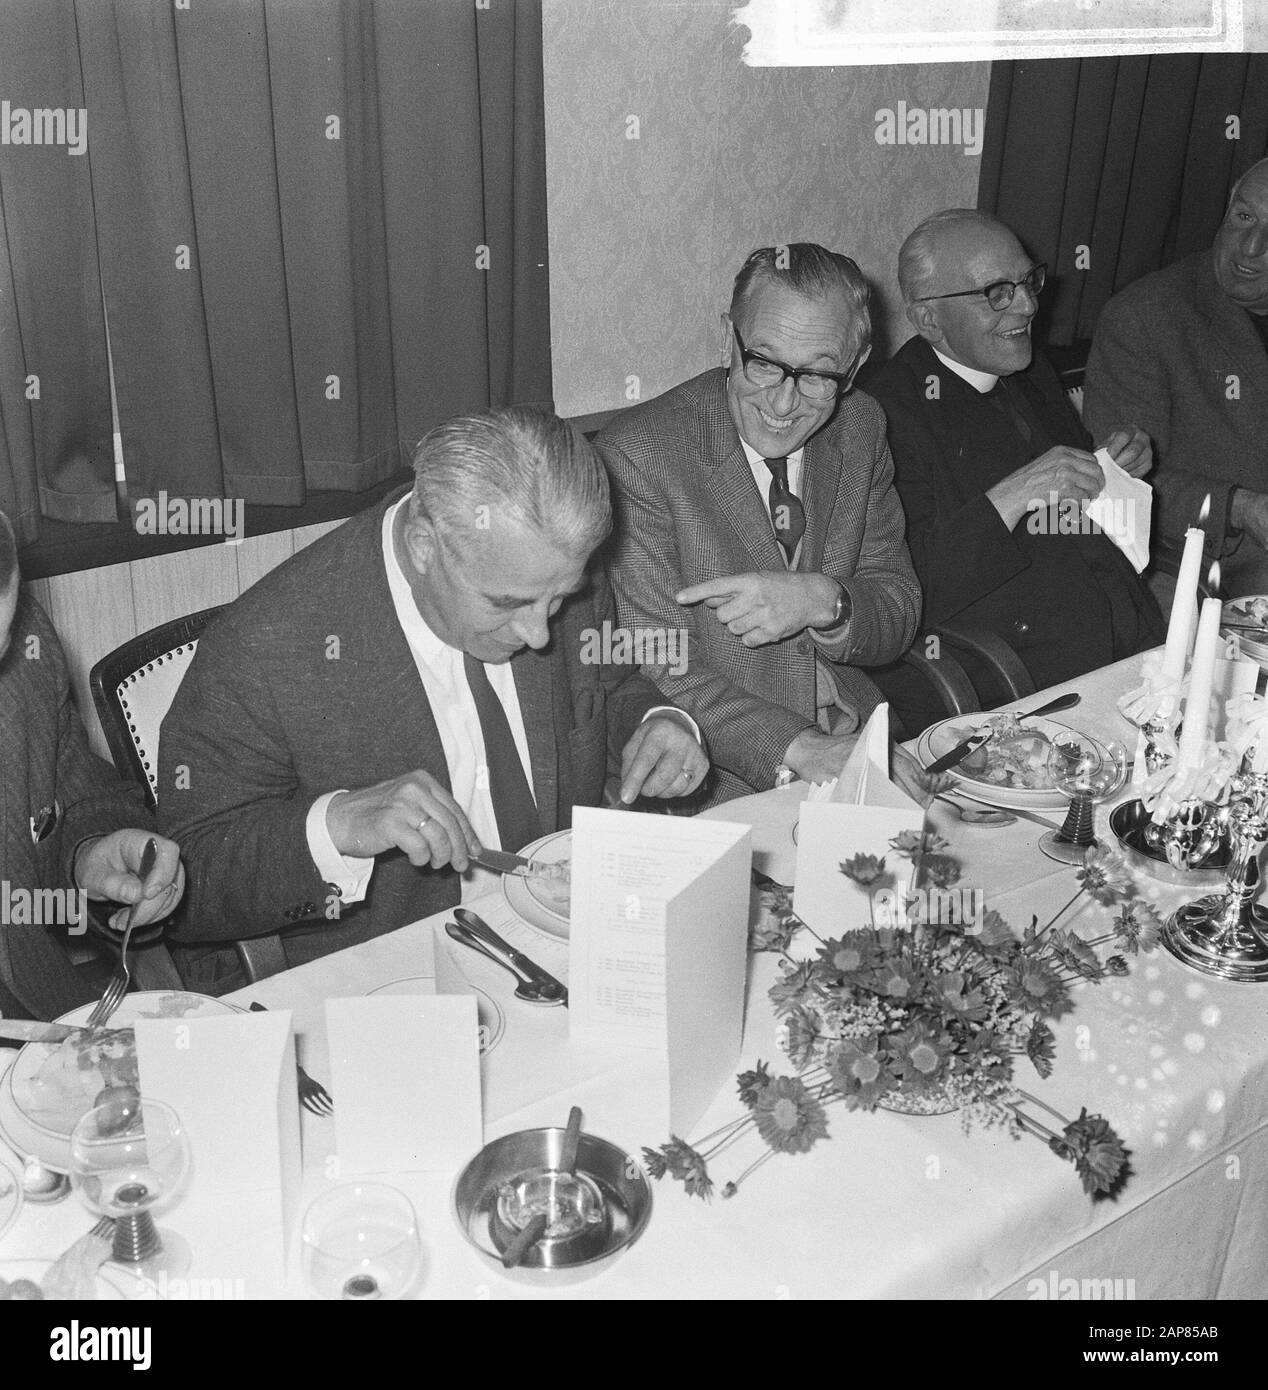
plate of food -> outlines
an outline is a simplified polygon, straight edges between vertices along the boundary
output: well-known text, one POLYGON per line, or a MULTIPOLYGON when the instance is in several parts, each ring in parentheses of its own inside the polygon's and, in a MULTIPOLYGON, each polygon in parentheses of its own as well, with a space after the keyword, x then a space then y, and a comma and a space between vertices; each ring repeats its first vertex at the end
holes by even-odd
POLYGON ((990 738, 948 773, 973 798, 1004 808, 1037 809, 1063 809, 1069 799, 1055 787, 1047 770, 1047 760, 1053 743, 1061 734, 1074 732, 1069 727, 1041 717, 1019 717, 1009 712, 958 715, 929 727, 917 740, 916 757, 926 767, 967 738, 990 732, 990 738))
MULTIPOLYGON (((55 1262, 53 1258, 26 1258, 22 1259, 0 1259, 0 1301, 36 1301, 44 1299, 41 1282, 55 1262)), ((95 1296, 100 1301, 121 1301, 142 1296, 144 1281, 117 1264, 107 1264, 97 1269, 95 1296)))
POLYGON ((506 874, 501 877, 501 890, 508 904, 520 919, 550 936, 560 939, 568 939, 570 919, 570 894, 571 830, 564 830, 537 839, 519 851, 522 857, 559 867, 557 876, 506 874))
POLYGON ((1268 671, 1268 596, 1258 595, 1248 595, 1225 602, 1222 611, 1222 634, 1237 636, 1243 654, 1257 663, 1263 670, 1268 671))
MULTIPOLYGON (((61 1043, 27 1043, 0 1082, 0 1134, 17 1154, 34 1156, 45 1167, 64 1174, 69 1168, 69 1136, 76 1123, 95 1103, 103 1090, 138 1086, 135 1038, 128 1025, 140 1018, 192 1018, 237 1013, 242 1011, 220 1000, 181 991, 158 991, 127 994, 105 1029, 74 1036, 61 1043)), ((55 1021, 77 1027, 85 1024, 94 1004, 83 1005, 55 1021)))
POLYGON ((0 1151, 0 1241, 17 1219, 22 1207, 23 1195, 21 1176, 16 1165, 9 1162, 4 1153, 0 1151))

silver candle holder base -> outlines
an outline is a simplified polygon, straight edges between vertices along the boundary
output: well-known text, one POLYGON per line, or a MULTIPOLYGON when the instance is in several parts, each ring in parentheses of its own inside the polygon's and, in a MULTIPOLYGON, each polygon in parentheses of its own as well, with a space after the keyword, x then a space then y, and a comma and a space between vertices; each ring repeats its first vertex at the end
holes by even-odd
POLYGON ((1257 982, 1268 980, 1268 910, 1253 902, 1259 882, 1258 856, 1268 838, 1268 776, 1247 771, 1246 766, 1232 778, 1230 800, 1221 817, 1229 838, 1229 860, 1224 890, 1182 906, 1166 920, 1162 933, 1163 944, 1177 959, 1204 973, 1232 981, 1257 982))

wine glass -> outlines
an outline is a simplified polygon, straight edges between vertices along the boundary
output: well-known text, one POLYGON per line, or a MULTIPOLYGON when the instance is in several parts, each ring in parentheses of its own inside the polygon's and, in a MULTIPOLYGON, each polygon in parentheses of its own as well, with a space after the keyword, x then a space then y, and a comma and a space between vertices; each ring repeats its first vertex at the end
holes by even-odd
POLYGON ((177 1113, 165 1103, 140 1097, 128 1090, 89 1111, 79 1120, 70 1136, 70 1176, 72 1186, 90 1210, 116 1220, 111 1258, 153 1281, 161 1273, 170 1278, 182 1276, 189 1267, 189 1246, 181 1236, 155 1226, 153 1216, 171 1206, 183 1189, 192 1164, 188 1136, 177 1113))
POLYGON ((407 1197, 392 1186, 376 1183, 354 1183, 333 1188, 314 1200, 305 1214, 302 1230, 304 1270, 308 1285, 319 1298, 351 1301, 390 1300, 408 1297, 422 1268, 421 1244, 413 1207, 407 1197))
POLYGON ((1054 787, 1072 799, 1061 831, 1044 833, 1039 842, 1040 849, 1050 858, 1066 864, 1082 864, 1088 848, 1096 842, 1093 833, 1094 804, 1111 796, 1123 786, 1127 773, 1127 753, 1124 744, 1117 740, 1102 741, 1074 731, 1065 731, 1055 737, 1047 759, 1047 773, 1054 787))

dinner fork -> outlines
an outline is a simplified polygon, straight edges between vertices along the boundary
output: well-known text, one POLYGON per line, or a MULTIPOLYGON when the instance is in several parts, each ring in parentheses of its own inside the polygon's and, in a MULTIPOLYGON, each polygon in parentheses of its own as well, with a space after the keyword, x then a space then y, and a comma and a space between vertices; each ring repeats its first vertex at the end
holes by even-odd
MULTIPOLYGON (((127 955, 138 909, 142 900, 140 898, 129 909, 125 928, 121 943, 119 964, 111 977, 101 998, 86 1021, 86 1026, 91 1029, 103 1026, 119 1006, 129 986, 131 975, 127 960, 127 955)), ((151 837, 147 841, 143 851, 139 874, 143 886, 154 866, 158 851, 156 840, 151 837)))
MULTIPOLYGON (((298 1091, 302 1106, 313 1114, 327 1116, 333 1114, 333 1103, 332 1098, 324 1086, 309 1075, 297 1059, 296 1066, 298 1091)), ((267 1011, 266 1006, 253 1001, 249 1007, 251 1011, 262 1012, 267 1011)))
POLYGON ((44 1298, 50 1300, 77 1300, 95 1298, 95 1279, 98 1268, 110 1258, 116 1221, 103 1215, 86 1234, 78 1239, 50 1266, 40 1283, 44 1298))

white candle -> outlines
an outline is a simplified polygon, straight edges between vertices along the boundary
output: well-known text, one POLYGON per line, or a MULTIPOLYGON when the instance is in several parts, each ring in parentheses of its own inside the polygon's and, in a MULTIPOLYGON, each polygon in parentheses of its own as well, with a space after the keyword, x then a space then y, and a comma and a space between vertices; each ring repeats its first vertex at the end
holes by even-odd
POLYGON ((1207 740, 1207 727, 1215 664, 1219 646, 1219 631, 1222 615, 1222 601, 1218 598, 1209 598, 1203 601, 1192 665, 1189 696, 1186 704, 1176 764, 1181 768, 1191 768, 1201 764, 1207 740))
POLYGON ((1176 684, 1183 679, 1197 606, 1197 588, 1205 535, 1204 530, 1191 526, 1186 532, 1185 543, 1171 610, 1161 673, 1162 685, 1176 684))

